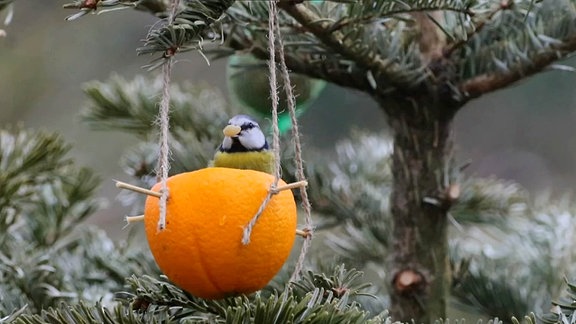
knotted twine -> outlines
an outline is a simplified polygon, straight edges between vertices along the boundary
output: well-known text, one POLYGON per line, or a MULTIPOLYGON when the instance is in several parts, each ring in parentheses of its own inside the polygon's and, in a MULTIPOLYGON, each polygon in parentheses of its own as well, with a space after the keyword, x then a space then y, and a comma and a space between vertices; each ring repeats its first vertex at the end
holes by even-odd
MULTIPOLYGON (((257 212, 244 229, 242 242, 246 245, 250 242, 250 235, 260 216, 273 196, 277 192, 276 187, 281 176, 280 141, 280 133, 278 123, 278 87, 276 63, 276 51, 278 51, 278 58, 283 86, 287 99, 287 103, 292 125, 292 136, 295 154, 296 172, 296 177, 298 181, 304 181, 305 177, 300 139, 300 135, 296 113, 296 104, 288 68, 285 61, 284 53, 284 46, 278 20, 278 10, 276 0, 268 0, 269 12, 269 19, 268 32, 269 44, 268 48, 269 56, 268 64, 269 72, 270 95, 272 107, 273 151, 275 161, 273 170, 274 180, 265 198, 257 212)), ((312 229, 311 207, 305 185, 300 188, 300 194, 302 201, 302 207, 305 213, 305 230, 307 234, 302 245, 301 251, 293 273, 290 280, 292 282, 297 280, 303 267, 306 255, 311 243, 312 229)))

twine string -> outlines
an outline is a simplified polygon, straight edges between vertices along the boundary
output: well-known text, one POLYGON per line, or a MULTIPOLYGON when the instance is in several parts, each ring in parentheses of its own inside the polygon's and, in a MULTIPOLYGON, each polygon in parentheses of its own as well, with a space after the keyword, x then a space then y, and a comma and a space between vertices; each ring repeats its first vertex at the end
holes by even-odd
MULTIPOLYGON (((160 126, 159 145, 159 159, 156 174, 159 175, 161 186, 161 195, 159 204, 160 214, 157 226, 158 230, 164 230, 166 227, 167 201, 169 196, 169 192, 167 183, 170 167, 169 125, 170 121, 169 110, 170 112, 170 101, 171 97, 170 90, 172 68, 174 62, 173 57, 174 51, 170 53, 165 53, 165 61, 162 67, 162 74, 163 78, 162 89, 162 95, 159 112, 156 122, 160 126)), ((167 22, 168 25, 173 24, 176 14, 180 4, 180 0, 172 0, 170 13, 167 22)))
MULTIPOLYGON (((286 96, 288 109, 292 125, 292 137, 293 141, 296 167, 296 174, 297 181, 302 181, 306 179, 302 154, 301 137, 297 120, 295 94, 294 95, 289 72, 283 53, 284 53, 284 43, 280 40, 278 43, 279 59, 280 70, 286 96)), ((298 259, 291 277, 290 282, 297 281, 303 268, 307 253, 310 248, 313 230, 313 226, 311 214, 311 206, 308 195, 306 185, 299 188, 301 200, 301 205, 304 211, 305 217, 305 229, 308 234, 304 239, 298 259)), ((275 29, 279 34, 281 39, 279 22, 275 19, 275 29)))
POLYGON ((278 91, 278 86, 276 70, 276 35, 275 26, 277 26, 277 13, 276 0, 268 1, 269 9, 269 24, 268 28, 269 48, 268 46, 269 54, 268 66, 269 70, 269 80, 270 96, 272 107, 272 122, 273 136, 272 149, 274 157, 273 173, 274 179, 266 196, 256 213, 244 228, 242 242, 245 245, 249 244, 252 231, 258 220, 273 196, 276 192, 276 188, 281 175, 280 144, 280 134, 278 122, 278 104, 279 100, 278 91))
MULTIPOLYGON (((292 136, 295 154, 296 172, 297 181, 305 180, 304 164, 302 156, 302 149, 300 139, 301 135, 299 130, 296 112, 296 103, 290 78, 289 71, 286 64, 284 54, 285 53, 278 18, 278 10, 276 0, 268 1, 269 9, 269 27, 268 31, 269 43, 269 57, 268 66, 269 68, 270 94, 272 105, 273 149, 275 161, 274 168, 274 181, 268 193, 256 214, 245 228, 242 242, 245 244, 249 243, 251 232, 261 214, 275 193, 275 189, 280 178, 281 174, 280 148, 279 145, 280 139, 278 123, 278 85, 276 71, 276 51, 278 51, 278 59, 282 79, 287 99, 287 103, 292 125, 292 136)), ((291 277, 290 282, 297 281, 304 266, 305 259, 311 243, 313 229, 311 213, 311 206, 305 186, 299 188, 302 202, 302 207, 305 213, 305 228, 308 233, 302 245, 300 254, 291 277)))

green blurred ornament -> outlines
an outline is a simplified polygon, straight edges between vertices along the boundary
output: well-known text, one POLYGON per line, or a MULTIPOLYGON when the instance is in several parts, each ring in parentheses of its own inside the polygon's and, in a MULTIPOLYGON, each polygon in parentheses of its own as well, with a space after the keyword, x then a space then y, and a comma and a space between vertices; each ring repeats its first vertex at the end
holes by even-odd
MULTIPOLYGON (((230 56, 228 61, 227 70, 227 77, 228 89, 232 99, 261 117, 270 119, 272 103, 270 97, 269 70, 266 61, 259 60, 248 54, 230 56)), ((326 84, 323 80, 313 79, 306 76, 293 73, 290 73, 290 78, 294 91, 296 102, 296 115, 299 116, 316 100, 326 84)), ((288 109, 285 92, 283 88, 283 83, 280 77, 280 71, 278 71, 278 92, 279 96, 278 111, 278 122, 281 133, 287 132, 292 126, 288 109)))

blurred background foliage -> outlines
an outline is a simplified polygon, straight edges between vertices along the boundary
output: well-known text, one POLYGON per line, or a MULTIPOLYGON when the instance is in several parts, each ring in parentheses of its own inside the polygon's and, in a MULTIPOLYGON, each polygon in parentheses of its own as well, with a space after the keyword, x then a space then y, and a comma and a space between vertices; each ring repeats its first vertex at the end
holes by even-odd
MULTIPOLYGON (((456 123, 456 161, 471 161, 463 179, 484 179, 462 181, 462 202, 454 209, 452 235, 455 276, 454 294, 461 302, 477 310, 498 309, 498 301, 505 293, 508 301, 517 302, 516 315, 549 305, 551 296, 557 296, 562 289, 562 277, 574 275, 572 244, 575 209, 569 196, 576 181, 576 131, 576 94, 573 90, 575 73, 554 71, 531 78, 513 87, 473 101, 458 116, 456 123), (498 283, 501 287, 486 288, 485 282, 498 283), (494 304, 478 303, 479 294, 483 301, 493 300, 494 304), (555 256, 542 263, 542 255, 555 256), (466 222, 474 222, 475 227, 468 227, 466 222), (540 281, 527 280, 537 275, 540 281), (474 261, 465 258, 475 254, 474 261)), ((152 180, 138 174, 133 162, 151 156, 149 144, 139 144, 124 154, 127 148, 149 138, 150 129, 138 132, 138 124, 131 129, 134 134, 111 123, 98 122, 97 127, 120 130, 113 132, 96 131, 89 127, 91 117, 84 112, 84 123, 79 119, 81 108, 98 94, 89 90, 103 86, 97 81, 109 81, 112 72, 117 73, 107 84, 152 91, 157 83, 135 76, 144 73, 141 67, 149 62, 149 57, 137 57, 135 52, 146 30, 156 20, 147 14, 126 10, 96 17, 88 16, 71 23, 64 20, 68 13, 51 2, 27 2, 19 1, 11 24, 3 27, 8 35, 0 39, 0 127, 16 124, 59 132, 72 145, 71 154, 80 164, 94 169, 104 181, 97 195, 110 201, 108 208, 100 208, 87 221, 101 227, 118 240, 126 238, 129 232, 123 229, 123 216, 133 212, 131 207, 120 204, 112 178, 132 182, 131 175, 146 183, 152 180), (121 30, 116 26, 121 19, 124 23, 121 30)), ((385 225, 369 221, 372 209, 387 210, 387 205, 380 195, 389 183, 386 173, 370 173, 375 167, 369 161, 383 161, 379 155, 389 154, 387 139, 373 134, 386 134, 387 130, 381 128, 383 116, 371 99, 352 91, 329 85, 301 118, 307 151, 327 157, 338 156, 334 163, 312 171, 332 174, 331 183, 323 185, 331 191, 332 196, 319 192, 314 193, 317 211, 329 212, 338 217, 317 219, 320 227, 340 227, 324 239, 327 245, 339 252, 344 261, 373 270, 372 277, 384 280, 385 274, 371 261, 370 254, 377 260, 386 251, 385 240, 372 234, 384 232, 370 227, 385 225), (342 197, 349 197, 354 191, 366 194, 357 200, 330 200, 337 193, 342 197), (366 157, 359 163, 353 163, 353 156, 366 157), (345 217, 353 209, 359 218, 345 217), (367 178, 357 178, 358 170, 367 178), (385 178, 374 182, 373 176, 385 178)), ((227 97, 226 60, 213 61, 210 66, 195 52, 179 55, 174 77, 183 92, 173 97, 186 99, 186 93, 214 87, 227 97), (205 84, 199 88, 186 83, 205 84)), ((226 105, 211 89, 205 103, 227 107, 204 119, 189 122, 205 124, 210 135, 218 130, 228 114, 240 108, 226 105)), ((207 154, 192 157, 175 151, 175 171, 185 165, 202 165, 218 144, 208 134, 205 141, 193 142, 207 154)), ((182 130, 176 144, 190 143, 190 129, 186 129, 186 118, 195 117, 183 115, 180 119, 182 130)), ((85 236, 86 245, 76 256, 90 253, 90 243, 104 238, 85 236)), ((91 261, 110 256, 107 251, 98 251, 103 254, 84 256, 91 261)), ((137 255, 117 255, 116 260, 137 259, 137 255)), ((52 276, 54 271, 45 269, 50 280, 61 282, 62 278, 52 276)), ((97 190, 85 181, 83 190, 89 192, 97 190)), ((101 280, 100 269, 95 269, 94 280, 101 280)), ((143 114, 140 119, 145 124, 151 116, 143 114)), ((506 317, 510 309, 506 307, 499 316, 506 317)), ((119 278, 109 284, 122 285, 119 278)), ((92 179, 93 175, 84 173, 85 179, 92 179)), ((70 277, 87 275, 71 273, 70 277)), ((49 295, 37 298, 54 298, 49 295)))

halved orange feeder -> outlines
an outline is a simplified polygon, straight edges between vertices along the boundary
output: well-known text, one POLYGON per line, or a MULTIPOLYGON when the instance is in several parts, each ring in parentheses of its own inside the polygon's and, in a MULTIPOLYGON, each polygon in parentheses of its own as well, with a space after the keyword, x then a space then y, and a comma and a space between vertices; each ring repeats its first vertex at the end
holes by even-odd
MULTIPOLYGON (((280 269, 287 259, 294 243, 297 220, 296 206, 292 192, 288 189, 275 194, 261 215, 252 231, 249 244, 245 245, 242 242, 244 228, 254 216, 263 202, 274 179, 271 175, 256 171, 214 167, 176 175, 167 180, 169 195, 167 203, 166 226, 164 230, 158 230, 159 210, 159 198, 150 196, 146 199, 144 220, 147 239, 154 258, 162 271, 169 279, 181 288, 198 297, 210 299, 217 299, 244 293, 249 293, 262 289, 280 269)), ((160 191, 161 184, 157 183, 151 190, 160 191)), ((284 182, 280 180, 278 185, 283 186, 284 182)))

